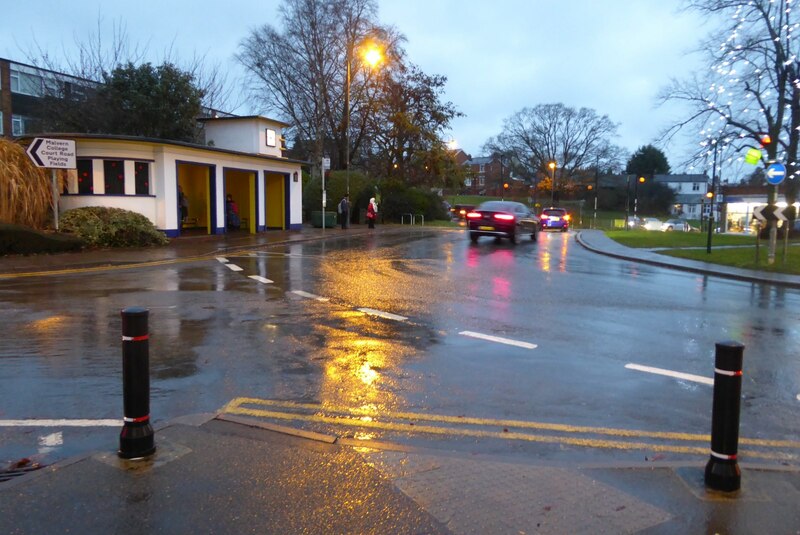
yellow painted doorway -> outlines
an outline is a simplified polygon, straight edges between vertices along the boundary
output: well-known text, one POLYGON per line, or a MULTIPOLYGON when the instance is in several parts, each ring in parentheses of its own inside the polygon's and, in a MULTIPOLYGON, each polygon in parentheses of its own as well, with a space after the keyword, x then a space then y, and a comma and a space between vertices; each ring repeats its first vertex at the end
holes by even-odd
POLYGON ((271 173, 265 175, 266 180, 265 195, 266 217, 266 225, 267 229, 285 229, 285 176, 281 174, 271 173))
POLYGON ((257 213, 255 187, 256 172, 243 170, 231 169, 224 169, 226 197, 230 194, 238 206, 241 223, 240 230, 255 234, 257 227, 257 213))

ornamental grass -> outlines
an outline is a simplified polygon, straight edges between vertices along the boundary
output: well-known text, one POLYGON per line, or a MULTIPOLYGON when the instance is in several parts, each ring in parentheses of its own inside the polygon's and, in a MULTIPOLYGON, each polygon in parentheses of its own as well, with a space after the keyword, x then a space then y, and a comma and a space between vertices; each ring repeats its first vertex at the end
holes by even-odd
MULTIPOLYGON (((46 169, 36 167, 29 158, 23 146, 15 142, 0 138, 0 222, 23 225, 39 229, 47 228, 52 216, 52 189, 50 175, 46 169)), ((60 192, 63 182, 63 174, 59 171, 58 186, 60 192)))

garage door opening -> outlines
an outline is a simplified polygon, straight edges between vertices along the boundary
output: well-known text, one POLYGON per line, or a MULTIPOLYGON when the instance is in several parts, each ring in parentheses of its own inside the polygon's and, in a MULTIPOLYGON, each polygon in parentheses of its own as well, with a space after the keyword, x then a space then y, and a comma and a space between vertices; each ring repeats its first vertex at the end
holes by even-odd
POLYGON ((265 172, 265 179, 266 183, 265 190, 266 226, 267 230, 284 230, 287 228, 286 223, 286 184, 287 176, 283 174, 265 172))
POLYGON ((226 199, 229 194, 238 208, 238 212, 240 223, 238 227, 234 226, 226 205, 226 227, 228 232, 247 232, 255 234, 257 229, 256 182, 257 171, 225 169, 224 174, 226 199))
MULTIPOLYGON (((212 234, 215 221, 211 208, 215 205, 212 179, 214 166, 196 164, 178 163, 177 170, 178 184, 182 189, 188 204, 188 210, 182 226, 178 220, 178 226, 181 234, 212 234)), ((176 206, 177 216, 180 220, 180 207, 176 206)))

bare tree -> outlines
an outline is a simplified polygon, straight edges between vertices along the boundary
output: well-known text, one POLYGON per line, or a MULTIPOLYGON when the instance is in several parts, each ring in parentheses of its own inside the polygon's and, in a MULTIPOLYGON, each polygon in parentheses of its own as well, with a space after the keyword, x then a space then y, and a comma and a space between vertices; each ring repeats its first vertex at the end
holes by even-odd
POLYGON ((662 99, 688 102, 691 111, 684 120, 668 129, 665 137, 670 137, 687 128, 699 128, 702 139, 698 149, 691 157, 695 161, 708 158, 713 153, 726 150, 737 152, 749 148, 760 148, 763 136, 768 135, 772 142, 766 145, 765 163, 780 160, 787 161, 790 176, 785 187, 787 198, 793 203, 797 196, 799 167, 797 163, 798 142, 800 137, 800 85, 798 66, 800 50, 795 34, 800 26, 800 17, 793 8, 791 0, 686 0, 685 7, 722 22, 718 30, 712 33, 702 47, 709 58, 709 70, 684 81, 674 81, 662 94, 662 99))
POLYGON ((341 169, 358 151, 366 135, 369 115, 373 109, 378 89, 374 73, 359 60, 358 48, 371 39, 381 43, 389 67, 402 58, 402 36, 391 28, 381 27, 377 22, 377 5, 375 0, 289 0, 281 7, 282 29, 265 25, 253 31, 242 43, 237 58, 248 71, 251 98, 262 109, 275 114, 293 126, 290 133, 304 140, 315 140, 313 160, 320 163, 324 150, 331 150, 334 167, 341 169))
POLYGON ((530 177, 549 175, 549 162, 556 162, 557 179, 571 178, 577 171, 602 165, 606 167, 618 167, 621 162, 615 161, 622 153, 612 145, 611 140, 616 134, 618 125, 605 116, 599 116, 594 110, 586 108, 576 109, 558 103, 540 105, 530 108, 525 108, 506 119, 501 133, 484 147, 491 152, 511 153, 530 177))

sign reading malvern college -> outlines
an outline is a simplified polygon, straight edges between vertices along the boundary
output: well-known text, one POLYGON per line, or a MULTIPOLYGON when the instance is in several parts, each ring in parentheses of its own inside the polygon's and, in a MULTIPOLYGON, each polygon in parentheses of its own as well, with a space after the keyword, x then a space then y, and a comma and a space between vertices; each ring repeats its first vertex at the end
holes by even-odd
POLYGON ((75 141, 71 140, 54 139, 46 138, 35 138, 27 150, 27 153, 36 166, 40 167, 60 169, 76 169, 76 156, 75 141))

